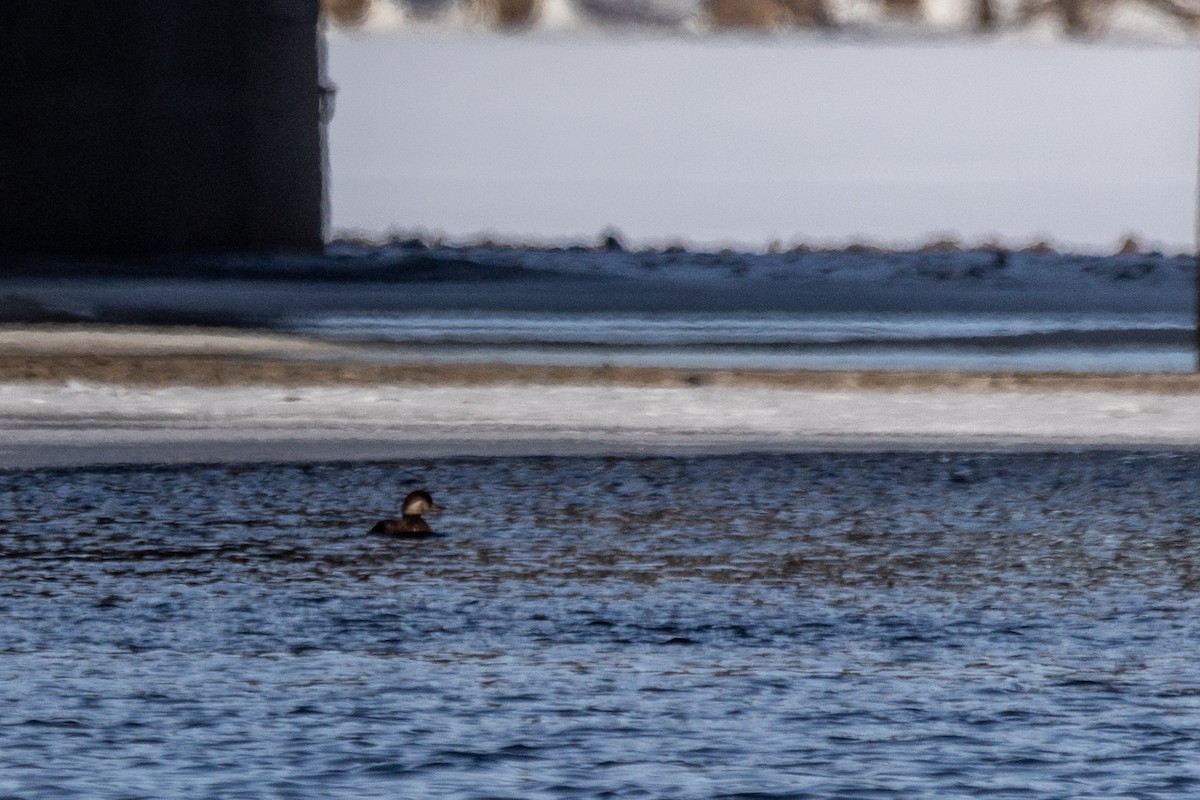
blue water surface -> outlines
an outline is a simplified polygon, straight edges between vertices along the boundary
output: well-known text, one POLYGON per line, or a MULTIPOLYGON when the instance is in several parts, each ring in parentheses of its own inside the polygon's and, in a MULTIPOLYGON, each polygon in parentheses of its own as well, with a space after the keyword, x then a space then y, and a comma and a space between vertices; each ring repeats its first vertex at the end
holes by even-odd
POLYGON ((1054 453, 823 453, 671 458, 490 458, 425 462, 145 467, 11 471, 0 474, 0 796, 14 798, 317 797, 574 798, 1191 798, 1200 791, 1200 453, 1083 451, 1054 453), (365 530, 416 486, 428 486, 448 509, 434 520, 442 536, 414 542, 367 536, 365 530))

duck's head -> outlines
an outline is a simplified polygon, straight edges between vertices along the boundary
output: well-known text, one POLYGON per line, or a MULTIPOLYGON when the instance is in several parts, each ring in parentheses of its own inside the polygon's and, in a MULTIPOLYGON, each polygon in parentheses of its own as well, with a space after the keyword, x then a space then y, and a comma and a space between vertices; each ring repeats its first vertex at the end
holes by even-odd
POLYGON ((416 490, 408 494, 403 501, 401 510, 402 514, 406 516, 421 515, 433 511, 440 510, 440 508, 433 500, 429 492, 424 490, 416 490))

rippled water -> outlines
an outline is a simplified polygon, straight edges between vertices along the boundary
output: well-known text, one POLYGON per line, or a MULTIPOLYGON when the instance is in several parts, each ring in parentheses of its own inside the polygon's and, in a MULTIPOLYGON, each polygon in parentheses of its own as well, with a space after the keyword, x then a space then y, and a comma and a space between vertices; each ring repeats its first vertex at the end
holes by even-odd
POLYGON ((374 344, 379 357, 545 364, 606 364, 720 368, 913 369, 1187 371, 1193 367, 1193 327, 1188 313, 1169 311, 1130 313, 1000 312, 848 313, 747 312, 607 313, 490 311, 472 309, 461 311, 336 314, 289 321, 286 328, 335 340, 374 344))
POLYGON ((485 459, 384 464, 287 465, 22 471, 0 474, 0 793, 4 797, 428 797, 479 798, 638 797, 1013 797, 1196 797, 1200 785, 1200 453, 853 453, 638 459, 485 459), (445 537, 415 543, 367 537, 363 533, 409 486, 426 485, 450 508, 436 522, 445 537))

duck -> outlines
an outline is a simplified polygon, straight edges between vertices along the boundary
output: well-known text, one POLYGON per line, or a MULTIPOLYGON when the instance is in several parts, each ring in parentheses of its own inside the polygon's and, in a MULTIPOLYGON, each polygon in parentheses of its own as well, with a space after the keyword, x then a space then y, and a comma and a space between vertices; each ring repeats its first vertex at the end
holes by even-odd
POLYGON ((423 514, 442 509, 433 500, 429 492, 425 490, 417 490, 411 492, 405 497, 401 507, 401 519, 382 519, 370 529, 369 533, 411 538, 419 538, 433 535, 432 529, 422 517, 423 514))

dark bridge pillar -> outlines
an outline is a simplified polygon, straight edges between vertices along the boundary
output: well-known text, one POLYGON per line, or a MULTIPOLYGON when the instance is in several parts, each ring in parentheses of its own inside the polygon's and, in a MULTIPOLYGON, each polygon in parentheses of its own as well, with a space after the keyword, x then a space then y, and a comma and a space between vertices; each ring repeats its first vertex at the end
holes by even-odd
POLYGON ((0 252, 105 255, 221 251, 312 250, 321 247, 323 230, 322 136, 319 103, 320 59, 316 0, 41 0, 21 1, 0 8, 0 78, 7 86, 0 95, 0 252))

